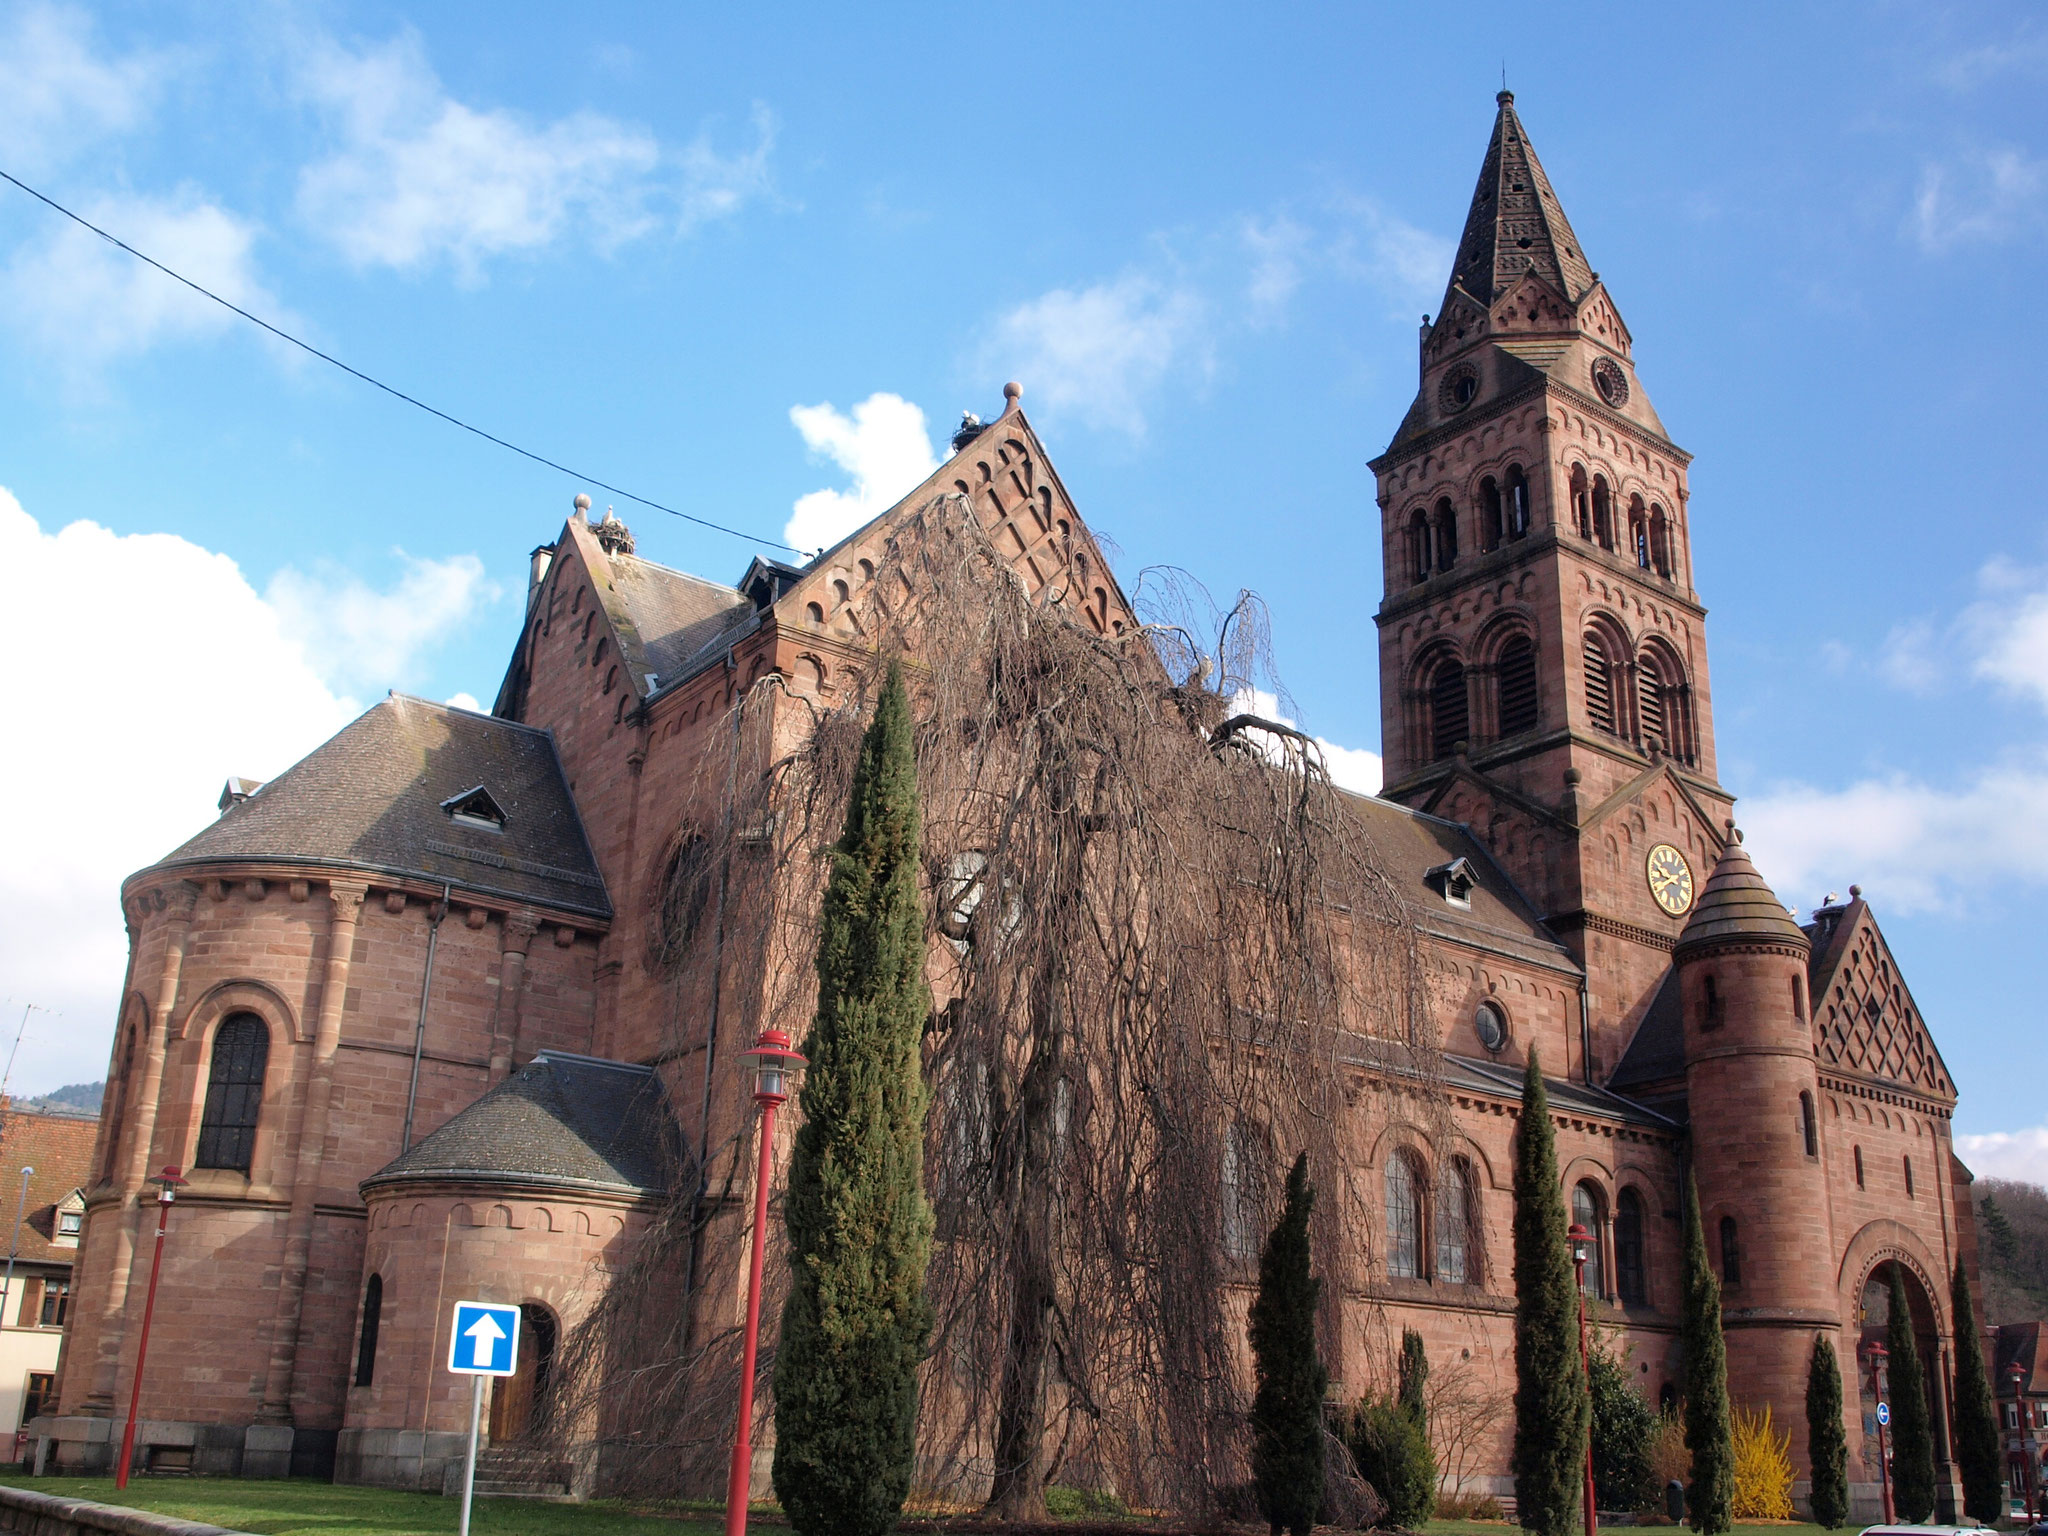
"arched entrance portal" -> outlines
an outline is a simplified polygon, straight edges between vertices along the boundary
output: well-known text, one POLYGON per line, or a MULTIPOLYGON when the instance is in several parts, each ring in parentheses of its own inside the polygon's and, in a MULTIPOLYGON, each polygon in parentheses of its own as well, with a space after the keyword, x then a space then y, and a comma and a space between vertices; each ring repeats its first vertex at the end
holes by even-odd
POLYGON ((536 1407, 543 1400, 549 1383, 558 1330, 552 1313, 540 1304, 529 1302, 521 1305, 519 1358, 516 1375, 493 1380, 488 1430, 493 1445, 508 1445, 525 1439, 534 1427, 536 1407))
MULTIPOLYGON (((1878 1262, 1866 1279, 1860 1300, 1856 1367, 1860 1386, 1861 1409, 1866 1427, 1874 1423, 1877 1399, 1866 1353, 1872 1343, 1886 1343, 1890 1316, 1890 1286, 1894 1270, 1902 1277, 1918 1348, 1937 1465, 1950 1459, 1945 1384, 1947 1370, 1938 1330, 1938 1318, 1929 1295, 1912 1267, 1894 1260, 1878 1262)), ((1866 1433, 1863 1457, 1867 1479, 1874 1482, 1878 1476, 1876 1435, 1866 1433)))

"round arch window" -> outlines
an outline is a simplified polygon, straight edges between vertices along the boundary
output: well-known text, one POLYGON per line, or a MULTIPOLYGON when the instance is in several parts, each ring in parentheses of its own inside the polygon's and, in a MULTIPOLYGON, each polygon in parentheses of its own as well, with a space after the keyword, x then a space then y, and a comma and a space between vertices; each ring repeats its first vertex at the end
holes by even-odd
POLYGON ((1488 1052, 1497 1054, 1504 1049, 1508 1040, 1508 1028, 1506 1016, 1497 1003, 1485 1001, 1478 1005, 1474 1017, 1474 1025, 1479 1041, 1488 1052))

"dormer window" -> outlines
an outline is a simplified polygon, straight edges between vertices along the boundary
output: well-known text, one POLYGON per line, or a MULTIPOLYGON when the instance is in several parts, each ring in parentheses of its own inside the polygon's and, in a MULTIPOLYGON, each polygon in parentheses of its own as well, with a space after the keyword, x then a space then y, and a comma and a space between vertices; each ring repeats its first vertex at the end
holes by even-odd
POLYGON ((480 785, 441 802, 441 809, 458 825, 486 831, 501 832, 507 819, 506 813, 486 788, 480 785))
POLYGON ((83 1230, 83 1211, 59 1211, 58 1216, 58 1235, 65 1237, 77 1237, 83 1230))
POLYGON ((1445 864, 1433 867, 1425 873, 1425 881, 1441 895, 1447 905, 1460 910, 1471 910, 1471 893, 1478 883, 1476 872, 1470 860, 1462 856, 1445 864))

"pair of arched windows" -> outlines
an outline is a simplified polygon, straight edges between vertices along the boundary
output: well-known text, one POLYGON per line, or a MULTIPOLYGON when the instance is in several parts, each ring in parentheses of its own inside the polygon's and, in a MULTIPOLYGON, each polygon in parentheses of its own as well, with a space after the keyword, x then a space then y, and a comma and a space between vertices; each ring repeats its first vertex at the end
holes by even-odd
POLYGON ((1454 654, 1445 653, 1424 664, 1420 700, 1424 715, 1423 738, 1429 745, 1429 761, 1452 757, 1459 744, 1483 735, 1493 739, 1507 739, 1536 729, 1540 723, 1540 692, 1534 639, 1525 633, 1514 633, 1499 643, 1490 667, 1481 668, 1481 703, 1491 705, 1491 730, 1475 729, 1470 672, 1454 654))
MULTIPOLYGON (((1574 465, 1569 480, 1573 528, 1581 539, 1613 552, 1621 530, 1615 504, 1615 493, 1603 474, 1589 475, 1582 465, 1574 465)), ((1646 504, 1640 496, 1630 498, 1626 530, 1626 550, 1639 567, 1669 580, 1676 571, 1674 524, 1660 503, 1646 504)))
POLYGON ((1406 1148, 1395 1150, 1388 1158, 1384 1175, 1387 1265, 1390 1277, 1433 1281, 1440 1284, 1479 1284, 1483 1276, 1477 1188, 1470 1163, 1462 1157, 1449 1158, 1433 1190, 1419 1157, 1406 1148))
MULTIPOLYGON (((1450 570, 1459 560, 1461 544, 1457 507, 1449 497, 1440 497, 1433 507, 1417 507, 1410 513, 1405 534, 1407 564, 1411 581, 1417 583, 1450 570)), ((1501 477, 1488 476, 1481 482, 1478 521, 1478 548, 1484 553, 1499 548, 1503 542, 1527 537, 1532 525, 1530 486, 1521 465, 1510 465, 1501 477)))
POLYGON ((1594 624, 1582 636, 1582 657, 1587 718, 1593 729, 1631 741, 1644 751, 1655 749, 1689 766, 1698 764, 1696 729, 1689 681, 1682 662, 1661 640, 1652 639, 1630 660, 1625 642, 1605 624, 1594 624))
POLYGON ((1647 1303, 1647 1276, 1644 1209, 1640 1194, 1632 1187, 1624 1187, 1616 1198, 1611 1231, 1607 1219, 1606 1193, 1592 1180, 1581 1180, 1572 1190, 1572 1218, 1588 1235, 1588 1255, 1582 1280, 1588 1297, 1619 1299, 1624 1305, 1639 1306, 1647 1303))
POLYGON ((1669 578, 1672 574, 1671 543, 1669 522, 1661 505, 1653 504, 1646 508, 1640 496, 1631 500, 1629 520, 1630 535, 1629 548, 1639 568, 1653 572, 1661 577, 1669 578))

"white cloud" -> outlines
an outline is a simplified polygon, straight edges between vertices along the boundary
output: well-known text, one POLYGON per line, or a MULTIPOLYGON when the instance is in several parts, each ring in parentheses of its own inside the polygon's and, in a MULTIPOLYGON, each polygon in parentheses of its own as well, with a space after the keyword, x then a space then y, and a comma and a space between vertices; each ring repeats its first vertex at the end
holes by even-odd
MULTIPOLYGON (((1363 794, 1376 794, 1383 784, 1383 762, 1380 755, 1367 749, 1344 747, 1319 736, 1312 739, 1321 752, 1329 779, 1339 787, 1363 794)), ((1247 688, 1239 690, 1233 700, 1233 708, 1239 712, 1257 715, 1293 729, 1298 729, 1296 721, 1281 712, 1277 695, 1266 690, 1247 688)), ((1283 749, 1276 740, 1268 749, 1275 756, 1283 749)))
POLYGON ((1048 413, 1069 412, 1094 425, 1112 428, 1136 437, 1146 430, 1144 399, 1176 364, 1205 376, 1212 367, 1205 327, 1208 304, 1194 287, 1132 270, 1111 281, 1080 289, 1055 289, 1000 316, 985 351, 989 370, 1022 380, 1048 413))
POLYGON ((1338 274, 1381 291, 1394 314, 1409 318, 1437 299, 1450 273, 1456 241, 1432 234, 1392 214, 1371 197, 1344 193, 1331 199, 1335 225, 1328 239, 1330 265, 1338 274))
POLYGON ((449 706, 478 713, 489 713, 488 709, 473 695, 465 691, 460 691, 443 701, 449 706))
POLYGON ((793 407, 789 414, 809 450, 834 462, 853 481, 850 491, 823 489, 798 498, 783 536, 787 543, 807 551, 827 549, 886 509, 928 477, 938 467, 920 407, 892 393, 878 392, 854 406, 850 417, 828 403, 793 407))
POLYGON ((18 174, 32 175, 72 156, 99 139, 132 130, 147 117, 168 67, 163 55, 138 52, 114 59, 95 52, 91 15, 79 9, 32 3, 16 11, 13 26, 0 39, 0 160, 18 174))
MULTIPOLYGON (((81 378, 119 356, 138 353, 162 341, 211 336, 244 323, 227 311, 72 222, 52 217, 41 237, 18 249, 0 276, 0 305, 15 328, 70 375, 81 378)), ((251 255, 257 229, 186 186, 170 197, 101 198, 81 209, 85 217, 233 303, 288 327, 294 320, 262 283, 251 255)))
POLYGON ((1836 790, 1789 783, 1744 801, 1738 815, 1753 857, 1780 897, 1798 906, 1814 904, 1829 888, 1843 893, 1853 881, 1881 906, 1899 911, 1961 910, 2001 889, 2039 885, 2048 879, 2048 818, 2015 813, 2015 809, 2048 800, 2048 754, 2038 753, 1989 768, 1961 785, 1934 785, 1905 775, 1865 779, 1836 790))
POLYGON ((14 1091, 32 1093, 102 1075, 127 951, 117 892, 124 877, 161 858, 209 823, 228 774, 271 779, 360 712, 278 609, 253 589, 233 559, 169 534, 120 535, 86 520, 47 532, 0 488, 0 565, 10 573, 10 600, 0 607, 0 645, 12 663, 0 670, 0 714, 15 725, 0 763, 0 794, 12 807, 0 869, 0 997, 52 1007, 59 1016, 32 1015, 15 1074, 14 1091), (83 652, 62 640, 79 631, 81 592, 90 589, 92 640, 83 652))
POLYGON ((2048 1125, 2014 1132, 1997 1132, 1955 1135, 1954 1140, 1957 1153, 1977 1177, 1999 1178, 2048 1185, 2048 1125))
POLYGON ((2009 146, 1975 150, 1924 167, 1909 226, 1922 249, 1935 254, 1962 244, 2003 241, 2021 235, 2038 223, 2040 198, 2048 186, 2048 163, 2009 146))
POLYGON ((305 89, 332 114, 343 142, 340 151, 302 171, 297 201, 302 215, 354 263, 417 270, 447 259, 465 280, 477 280, 486 259, 511 253, 533 253, 579 232, 605 250, 667 224, 682 233, 730 214, 767 192, 775 123, 763 109, 755 110, 753 147, 726 155, 705 136, 667 154, 650 130, 586 110, 538 124, 505 109, 476 109, 450 97, 409 33, 382 47, 357 54, 330 42, 314 50, 304 68, 305 89))
POLYGON ((1269 218, 1248 218, 1243 221, 1240 237, 1253 264, 1245 289, 1251 317, 1256 324, 1279 316, 1302 282, 1304 263, 1310 253, 1312 231, 1283 213, 1269 218))
POLYGON ((342 686, 403 685, 413 678, 433 640, 460 627, 499 592, 474 554, 464 554, 441 560, 415 558, 396 551, 405 568, 396 585, 380 592, 350 573, 327 570, 311 576, 288 567, 275 573, 264 596, 282 631, 314 661, 324 677, 342 686))
POLYGON ((2048 707, 2048 568, 2026 568, 2001 558, 1988 562, 1979 573, 1979 585, 1985 596, 1965 611, 1960 626, 1973 652, 1973 674, 2048 707))

